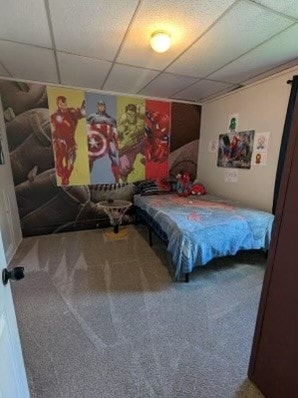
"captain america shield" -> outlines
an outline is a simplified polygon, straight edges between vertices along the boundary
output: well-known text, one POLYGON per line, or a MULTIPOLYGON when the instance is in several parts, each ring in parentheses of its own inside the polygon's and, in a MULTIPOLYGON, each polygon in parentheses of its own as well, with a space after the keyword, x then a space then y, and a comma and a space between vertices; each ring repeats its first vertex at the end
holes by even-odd
POLYGON ((107 153, 108 145, 106 137, 99 131, 90 129, 88 132, 88 151, 89 157, 96 158, 100 158, 104 156, 107 153))

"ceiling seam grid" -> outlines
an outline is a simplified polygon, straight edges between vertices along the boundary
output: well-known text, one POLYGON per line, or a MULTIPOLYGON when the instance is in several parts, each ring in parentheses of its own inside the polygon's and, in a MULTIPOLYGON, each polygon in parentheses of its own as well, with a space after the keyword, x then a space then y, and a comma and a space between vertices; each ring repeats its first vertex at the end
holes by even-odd
MULTIPOLYGON (((174 96, 178 94, 182 91, 198 83, 199 81, 206 80, 212 81, 212 79, 208 79, 208 77, 217 72, 236 61, 242 57, 253 51, 267 42, 271 40, 285 31, 291 28, 296 24, 294 23, 277 33, 272 36, 254 47, 247 51, 243 53, 239 56, 225 64, 219 68, 206 75, 206 76, 202 78, 198 81, 191 84, 183 88, 172 94, 174 96)), ((232 85, 240 85, 246 80, 241 80, 237 83, 233 82, 223 82, 232 85)), ((251 78, 258 76, 256 75, 251 78)), ((216 81, 218 82, 222 82, 223 81, 216 81)), ((261 72, 263 73, 267 72, 265 71, 266 72, 261 72)), ((273 69, 276 67, 272 68, 273 69)))
POLYGON ((294 22, 298 22, 298 19, 292 16, 279 11, 272 8, 263 4, 258 2, 259 1, 251 0, 242 0, 247 2, 254 5, 267 11, 271 11, 271 12, 276 14, 280 16, 291 20, 294 22))
MULTIPOLYGON (((147 70, 145 71, 161 72, 160 69, 156 69, 149 67, 150 68, 145 68, 137 65, 129 64, 121 62, 116 62, 109 60, 101 58, 96 58, 84 55, 82 55, 72 52, 63 50, 63 51, 58 50, 51 47, 46 47, 38 45, 31 44, 18 41, 6 39, 1 39, 0 37, 0 41, 27 46, 30 47, 52 51, 63 54, 73 55, 77 57, 84 58, 91 60, 98 61, 113 63, 115 65, 126 66, 138 69, 147 70)), ((199 78, 195 76, 191 75, 177 73, 171 72, 170 71, 165 73, 176 76, 187 77, 198 79, 204 79, 204 77, 199 78)), ((213 79, 208 79, 216 82, 225 83, 231 83, 226 81, 213 79)), ((5 69, 7 69, 6 66, 5 69)), ((2 64, 4 67, 3 63, 2 64)))
MULTIPOLYGON (((242 1, 243 0, 235 0, 215 21, 203 32, 187 47, 173 60, 156 76, 144 86, 137 92, 138 94, 148 86, 155 80, 164 72, 169 73, 165 71, 175 62, 186 52, 204 36, 210 30, 231 10, 234 6, 242 1)), ((196 83, 204 78, 198 77, 200 78, 195 77, 198 79, 195 83, 196 83)))
POLYGON ((127 28, 116 53, 112 62, 112 64, 101 86, 102 91, 111 73, 117 58, 125 42, 132 25, 136 17, 141 5, 143 1, 144 0, 139 0, 137 5, 134 11, 127 28))
MULTIPOLYGON (((132 67, 138 69, 143 69, 149 71, 157 72, 161 72, 161 70, 150 67, 144 67, 137 65, 130 64, 121 62, 117 62, 102 58, 98 58, 80 54, 73 52, 64 50, 60 50, 56 49, 57 53, 65 54, 88 59, 90 60, 106 62, 113 63, 117 65, 126 66, 132 67)), ((6 42, 14 44, 19 44, 19 45, 31 47, 41 49, 45 49, 50 51, 54 51, 54 47, 48 47, 37 45, 31 43, 27 43, 19 41, 6 39, 0 37, 0 42, 6 42)), ((166 73, 170 74, 187 77, 196 78, 195 76, 176 73, 170 72, 166 73)))
MULTIPOLYGON (((230 64, 236 61, 242 57, 253 51, 259 47, 265 44, 276 37, 280 35, 289 29, 290 29, 296 24, 295 22, 290 25, 272 36, 249 50, 243 53, 242 54, 231 61, 230 61, 224 65, 205 76, 205 78, 207 78, 213 74, 224 68, 230 64)), ((241 83, 246 80, 243 80, 237 83, 241 83)), ((232 84, 234 83, 229 82, 232 84)), ((238 84, 236 83, 235 83, 233 84, 238 84)))
POLYGON ((54 52, 55 63, 56 67, 57 75, 59 84, 63 83, 62 82, 61 79, 61 75, 59 66, 57 52, 55 39, 51 15, 49 4, 49 0, 44 0, 45 10, 46 8, 46 14, 48 22, 50 35, 54 52))
POLYGON ((22 45, 36 48, 40 49, 44 49, 53 51, 53 47, 42 46, 37 44, 27 43, 15 40, 5 39, 7 38, 1 38, 0 36, 0 41, 6 42, 14 44, 18 44, 22 45))
POLYGON ((10 77, 14 77, 13 76, 8 69, 3 63, 4 62, 0 61, 0 66, 8 73, 10 77))
MULTIPOLYGON (((226 64, 208 74, 203 77, 198 78, 198 80, 179 90, 175 92, 171 95, 172 97, 178 94, 182 91, 196 84, 205 79, 209 76, 230 64, 248 53, 254 50, 261 45, 265 43, 286 30, 292 27, 295 23, 296 19, 274 10, 268 7, 262 5, 251 0, 236 0, 232 5, 228 7, 220 17, 205 31, 185 50, 175 59, 158 75, 154 78, 141 89, 138 93, 147 87, 153 81, 159 77, 168 68, 187 51, 208 32, 212 28, 217 24, 217 22, 237 4, 243 1, 250 4, 283 17, 294 22, 290 26, 280 31, 266 40, 242 54, 236 58, 230 61, 226 64)), ((217 82, 221 82, 233 85, 237 84, 241 86, 241 81, 237 83, 219 81, 217 82)))
POLYGON ((13 78, 14 76, 13 75, 5 65, 3 62, 3 61, 0 60, 0 64, 3 68, 9 75, 9 76, 13 78))
MULTIPOLYGON (((202 105, 206 103, 205 102, 210 101, 217 100, 217 97, 219 97, 222 95, 228 95, 231 93, 222 91, 221 92, 215 93, 204 98, 200 99, 202 105)), ((250 82, 252 83, 247 83, 247 85, 242 85, 244 86, 239 87, 239 89, 244 89, 244 90, 252 86, 256 86, 263 83, 265 79, 267 80, 274 78, 274 74, 269 76, 264 76, 261 80, 250 82)), ((281 75, 286 72, 285 71, 287 68, 285 69, 277 72, 276 71, 277 75, 281 75)), ((297 65, 292 66, 291 69, 297 68, 298 64, 298 57, 293 60, 296 61, 297 65)), ((269 71, 259 74, 261 75, 266 73, 269 71)), ((286 65, 289 63, 286 63, 282 65, 286 65)), ((233 91, 232 89, 231 92, 233 91)))
MULTIPOLYGON (((116 65, 126 66, 138 69, 147 70, 145 71, 162 72, 158 69, 150 68, 146 68, 136 65, 128 64, 120 62, 115 62, 101 58, 97 58, 91 57, 84 55, 82 55, 68 51, 62 50, 64 51, 55 50, 51 47, 46 47, 38 45, 31 44, 18 41, 6 39, 1 39, 0 37, 0 41, 31 47, 41 49, 43 49, 63 54, 73 55, 81 58, 85 58, 91 60, 107 62, 112 63, 116 65)), ((170 72, 165 72, 168 74, 176 76, 187 77, 198 79, 204 79, 203 77, 198 78, 194 76, 190 75, 183 74, 170 72)), ((209 79, 210 80, 221 83, 231 83, 226 81, 221 80, 209 79)), ((9 74, 13 77, 13 76, 4 65, 3 62, 0 62, 4 69, 6 69, 9 74)))
MULTIPOLYGON (((235 2, 228 7, 233 7, 235 3, 243 1, 262 8, 266 10, 274 13, 298 23, 298 19, 289 15, 279 12, 267 6, 262 5, 254 0, 235 0, 235 2)), ((5 38, 0 37, 0 41, 5 41, 11 43, 34 47, 38 48, 43 49, 53 50, 54 48, 31 43, 28 43, 16 40, 12 40, 5 38)), ((89 59, 101 61, 114 62, 109 59, 100 58, 87 56, 85 55, 79 54, 69 51, 56 49, 57 52, 61 52, 72 55, 89 58, 89 59)), ((176 58, 178 58, 192 46, 198 40, 207 32, 209 28, 204 32, 185 50, 176 58)), ((122 65, 133 66, 138 68, 142 68, 140 66, 132 65, 120 62, 116 62, 117 64, 122 65)), ((155 71, 161 71, 160 69, 148 68, 143 68, 145 69, 155 71)), ((176 62, 176 59, 173 61, 172 62, 176 62)), ((169 65, 165 68, 167 68, 171 65, 169 65)), ((182 75, 185 76, 190 76, 188 75, 182 75)), ((170 71, 166 73, 171 73, 170 71)), ((194 77, 193 75, 189 77, 194 77)), ((144 1, 140 0, 138 1, 144 1)), ((48 0, 43 0, 46 1, 48 0)))
MULTIPOLYGON (((143 0, 140 0, 137 5, 132 18, 120 45, 112 63, 112 65, 108 73, 102 86, 103 88, 115 64, 131 66, 140 69, 146 70, 159 71, 160 73, 149 82, 141 89, 137 92, 139 93, 153 81, 160 76, 179 58, 212 28, 213 28, 220 19, 238 3, 242 1, 256 6, 276 14, 292 21, 297 21, 297 19, 285 14, 276 11, 253 0, 237 0, 226 9, 203 33, 189 46, 182 52, 165 68, 162 71, 150 68, 143 68, 138 66, 120 63, 117 63, 116 60, 123 45, 127 37, 129 31, 135 18, 135 16, 143 0)), ((54 51, 55 60, 59 82, 61 85, 61 79, 59 65, 57 55, 57 51, 51 17, 48 0, 44 0, 50 32, 53 48, 51 48, 10 40, 3 39, 4 41, 26 45, 38 48, 48 49, 54 51)), ((288 27, 272 36, 263 42, 256 46, 214 71, 203 77, 198 78, 195 82, 172 94, 175 95, 180 92, 205 79, 221 83, 232 84, 238 84, 219 80, 207 79, 209 76, 230 64, 270 40, 276 36, 293 27, 294 23, 288 27)), ((2 62, 1 64, 7 73, 12 77, 14 77, 2 62)), ((167 72, 166 73, 178 76, 195 77, 187 75, 183 75, 167 72)), ((72 54, 71 52, 61 51, 61 53, 67 53, 72 54)), ((96 58, 90 57, 85 58, 96 60, 96 58)), ((73 54, 81 57, 85 57, 78 54, 73 54)), ((266 73, 266 71, 261 73, 261 74, 266 73)))
MULTIPOLYGON (((184 87, 184 88, 177 91, 172 94, 172 96, 179 94, 182 91, 188 88, 193 86, 199 82, 203 80, 211 80, 213 79, 208 79, 208 76, 210 76, 229 65, 236 61, 240 58, 246 55, 271 40, 275 37, 281 34, 287 30, 293 27, 296 23, 294 21, 293 23, 280 31, 271 36, 267 39, 248 50, 232 60, 223 65, 219 68, 211 72, 203 77, 199 80, 184 87)), ((225 83, 233 85, 237 85, 241 86, 242 82, 246 81, 242 80, 236 83, 234 82, 226 82, 218 80, 216 81, 219 83, 225 83)), ((251 4, 258 5, 260 4, 256 3, 255 3, 249 0, 239 0, 241 1, 245 1, 251 4)), ((266 6, 266 11, 270 11, 272 10, 267 7, 266 6)), ((292 21, 291 17, 286 19, 288 19, 292 21)), ((285 17, 284 14, 283 17, 285 17)))
POLYGON ((217 97, 222 95, 231 93, 235 91, 244 87, 245 86, 239 85, 238 86, 230 89, 227 88, 219 91, 215 93, 208 95, 210 96, 203 97, 198 100, 199 101, 202 103, 210 99, 211 100, 216 98, 217 97))
MULTIPOLYGON (((246 84, 250 84, 249 81, 265 74, 275 70, 278 68, 283 68, 280 72, 283 70, 290 68, 288 67, 292 68, 298 66, 298 58, 294 58, 293 60, 285 62, 269 69, 263 72, 259 73, 252 77, 243 81, 243 88, 246 84), (295 63, 291 66, 288 65, 292 63, 295 63)), ((278 73, 277 71, 276 73, 278 73)))

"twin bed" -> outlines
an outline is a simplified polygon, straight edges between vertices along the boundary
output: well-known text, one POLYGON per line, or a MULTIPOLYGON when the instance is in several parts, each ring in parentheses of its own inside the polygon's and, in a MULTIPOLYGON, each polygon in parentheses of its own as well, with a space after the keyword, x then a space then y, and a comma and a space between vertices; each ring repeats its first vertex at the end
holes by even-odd
POLYGON ((266 251, 269 246, 274 218, 272 214, 263 211, 246 208, 238 203, 211 195, 180 197, 176 193, 170 194, 146 196, 134 195, 134 206, 138 217, 146 223, 167 245, 167 249, 171 256, 175 274, 175 280, 179 280, 182 274, 185 274, 187 280, 194 267, 206 265, 212 258, 236 254, 240 250, 262 249, 266 251))

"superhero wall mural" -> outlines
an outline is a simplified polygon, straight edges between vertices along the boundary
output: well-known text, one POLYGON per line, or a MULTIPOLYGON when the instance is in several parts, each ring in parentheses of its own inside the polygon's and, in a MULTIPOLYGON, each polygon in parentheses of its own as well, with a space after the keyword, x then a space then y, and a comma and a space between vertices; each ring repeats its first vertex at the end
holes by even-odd
POLYGON ((13 175, 22 229, 24 236, 105 226, 109 224, 107 217, 97 205, 99 201, 111 198, 118 199, 131 200, 137 188, 135 182, 146 179, 161 179, 175 176, 181 170, 188 171, 195 179, 197 166, 200 116, 200 107, 195 105, 151 100, 141 98, 108 95, 58 87, 4 80, 0 80, 0 91, 3 107, 13 175))

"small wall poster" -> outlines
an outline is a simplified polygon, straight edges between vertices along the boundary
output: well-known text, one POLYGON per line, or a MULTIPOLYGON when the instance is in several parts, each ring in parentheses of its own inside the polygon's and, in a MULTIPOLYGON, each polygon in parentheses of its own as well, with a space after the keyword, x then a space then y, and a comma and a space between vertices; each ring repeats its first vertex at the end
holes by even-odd
POLYGON ((263 133, 257 133, 255 134, 254 149, 257 153, 257 151, 261 153, 267 153, 268 149, 270 134, 269 132, 265 132, 263 133))
POLYGON ((256 151, 253 155, 253 165, 256 166, 266 166, 267 162, 267 153, 265 152, 256 151))
POLYGON ((238 181, 238 170, 236 169, 232 170, 225 170, 224 175, 224 181, 228 183, 237 183, 238 181))
POLYGON ((228 127, 227 129, 230 133, 234 133, 238 130, 239 124, 239 115, 240 114, 237 113, 229 115, 228 123, 228 127))
POLYGON ((208 146, 208 152, 211 153, 216 153, 218 149, 218 140, 210 140, 208 146))
POLYGON ((254 148, 253 157, 253 161, 252 161, 254 166, 266 166, 267 162, 267 158, 268 148, 270 134, 269 132, 266 132, 262 133, 256 133, 255 135, 254 148))

